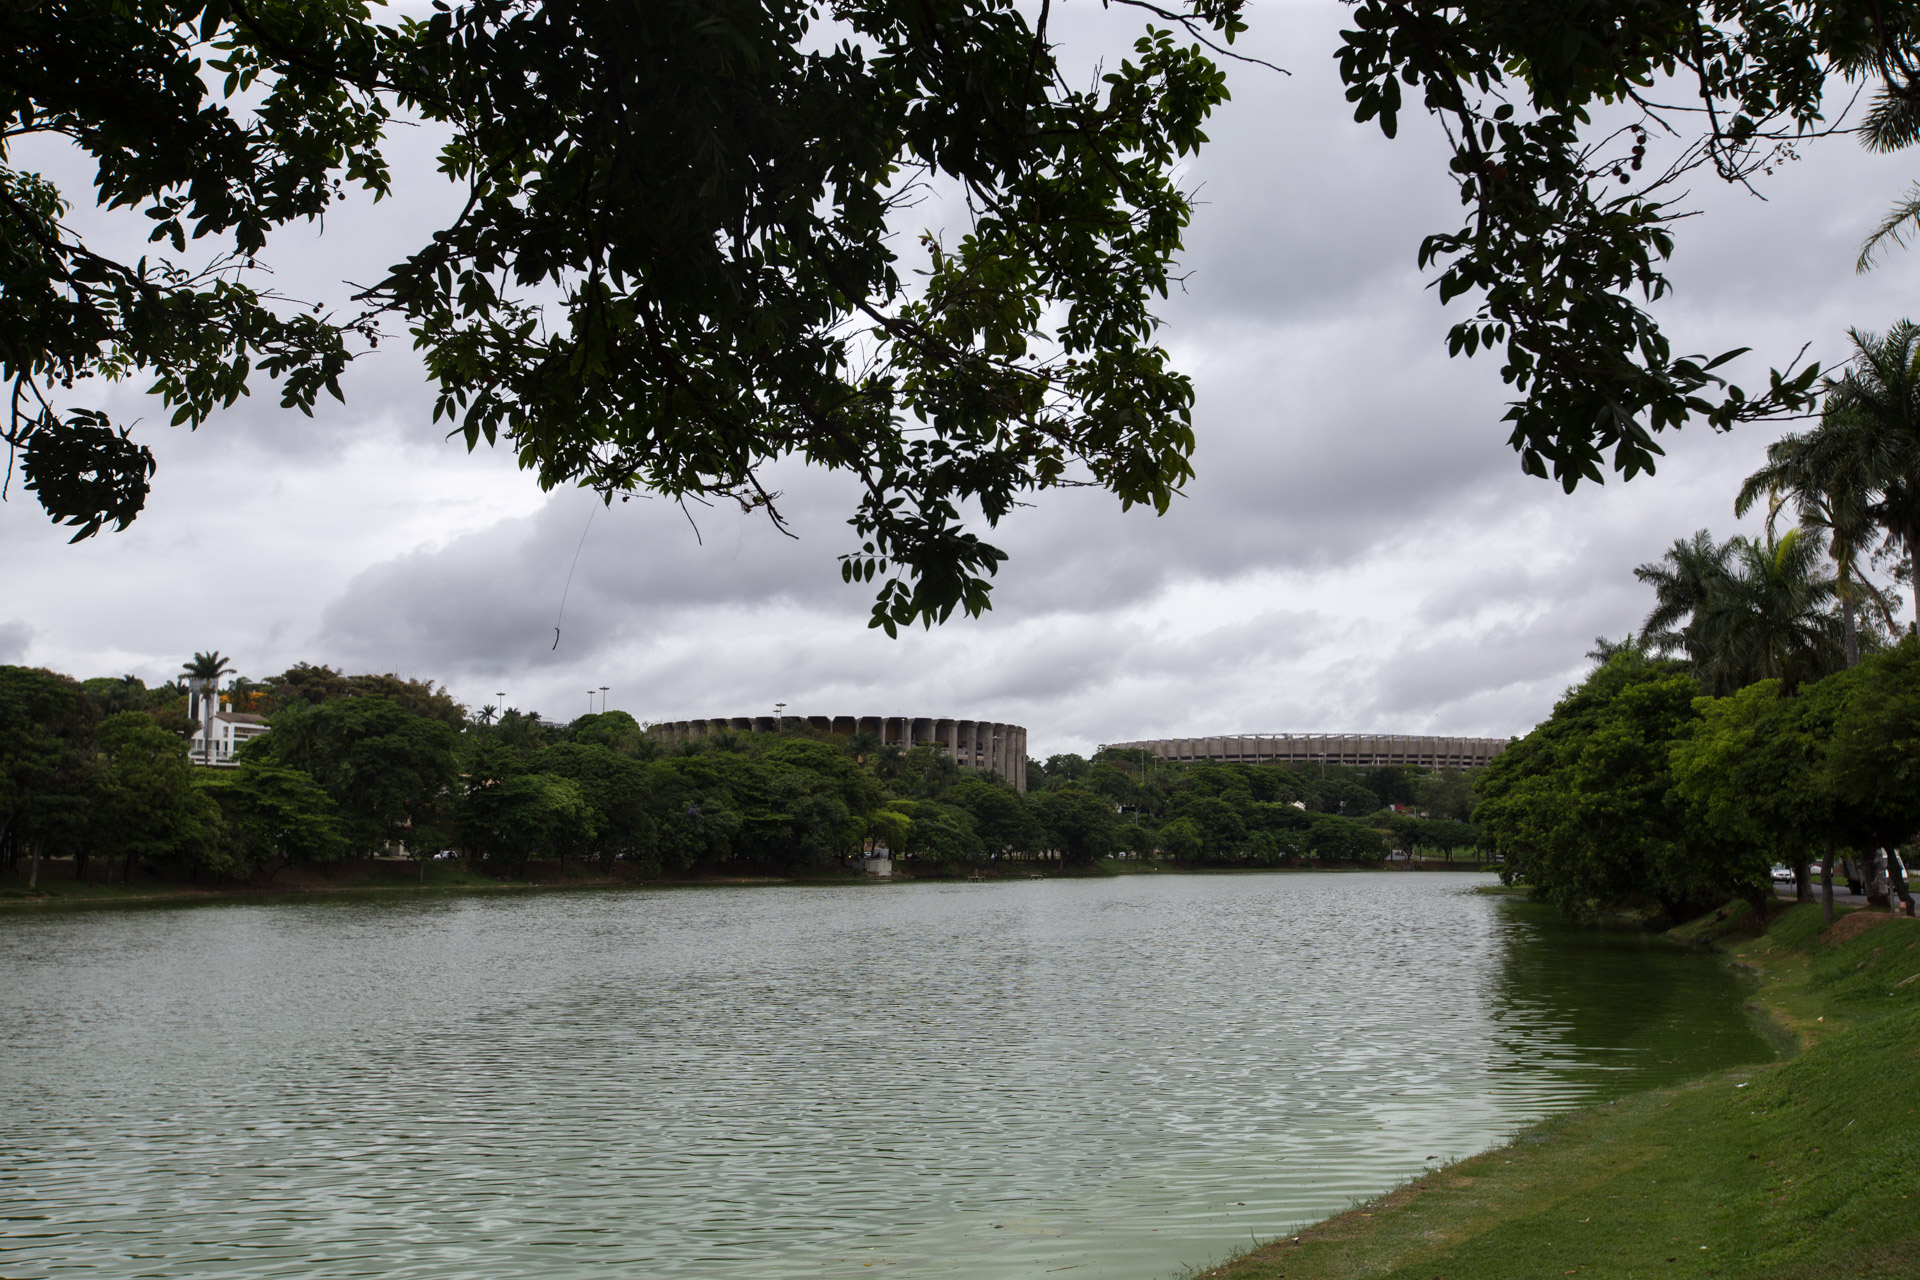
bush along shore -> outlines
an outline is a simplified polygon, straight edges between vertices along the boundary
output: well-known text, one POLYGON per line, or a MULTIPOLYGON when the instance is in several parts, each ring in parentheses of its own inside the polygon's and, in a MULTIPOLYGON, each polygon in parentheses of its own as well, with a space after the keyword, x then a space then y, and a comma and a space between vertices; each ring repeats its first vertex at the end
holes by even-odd
POLYGON ((1370 1203, 1195 1274, 1210 1280, 1527 1280, 1571 1275, 1587 1280, 1823 1280, 1828 1277, 1915 1277, 1920 1271, 1920 921, 1877 911, 1846 912, 1828 926, 1818 905, 1802 904, 1776 913, 1763 928, 1744 900, 1671 932, 1679 941, 1719 946, 1757 978, 1755 1004, 1775 1026, 1790 1056, 1557 1117, 1523 1132, 1510 1144, 1432 1173, 1370 1203))

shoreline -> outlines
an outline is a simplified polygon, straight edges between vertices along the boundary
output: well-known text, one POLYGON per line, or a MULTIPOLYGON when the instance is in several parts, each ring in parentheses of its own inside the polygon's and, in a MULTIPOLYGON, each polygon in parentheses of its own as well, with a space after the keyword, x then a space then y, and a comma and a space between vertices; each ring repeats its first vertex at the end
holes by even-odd
POLYGON ((419 882, 417 864, 405 859, 362 859, 345 866, 346 880, 308 869, 270 883, 201 885, 162 881, 138 882, 131 886, 75 881, 70 875, 50 880, 43 871, 39 889, 29 892, 23 883, 0 883, 0 912, 66 907, 139 906, 384 895, 477 894, 579 890, 636 890, 710 887, 1018 883, 1034 880, 1098 879, 1130 875, 1403 874, 1410 872, 1484 872, 1490 869, 1461 863, 1408 868, 1402 866, 1258 867, 1177 867, 1110 862, 1093 868, 1065 870, 1044 863, 1018 864, 1018 870, 981 876, 871 876, 858 873, 803 876, 714 875, 679 878, 646 878, 575 867, 547 872, 551 878, 506 879, 475 873, 451 862, 430 864, 427 881, 419 882))
POLYGON ((1747 1003, 1781 1056, 1552 1117, 1520 1130, 1509 1142, 1430 1173, 1231 1259, 1189 1270, 1190 1280, 1530 1280, 1540 1277, 1807 1280, 1833 1275, 1907 1277, 1920 1269, 1920 1104, 1909 1104, 1904 1086, 1920 1046, 1920 924, 1877 911, 1847 911, 1825 928, 1816 904, 1776 912, 1762 933, 1740 906, 1667 932, 1677 944, 1712 946, 1756 983, 1747 1003))

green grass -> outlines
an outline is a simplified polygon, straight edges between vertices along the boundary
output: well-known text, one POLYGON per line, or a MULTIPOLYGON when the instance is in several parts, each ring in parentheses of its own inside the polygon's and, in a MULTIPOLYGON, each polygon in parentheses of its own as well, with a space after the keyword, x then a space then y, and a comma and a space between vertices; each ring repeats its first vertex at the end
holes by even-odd
POLYGON ((1562 1117, 1529 1130, 1510 1145, 1468 1160, 1199 1276, 1239 1280, 1532 1280, 1544 1277, 1791 1280, 1920 1276, 1920 1110, 1920 980, 1903 981, 1920 969, 1920 923, 1876 914, 1826 930, 1817 907, 1803 905, 1778 915, 1763 934, 1748 914, 1743 937, 1734 911, 1687 929, 1686 937, 1716 936, 1762 980, 1755 1000, 1789 1029, 1804 1051, 1784 1062, 1756 1065, 1562 1117))
POLYGON ((1699 945, 1709 945, 1756 935, 1763 930, 1751 904, 1742 900, 1735 900, 1717 910, 1668 930, 1668 936, 1678 941, 1699 945))

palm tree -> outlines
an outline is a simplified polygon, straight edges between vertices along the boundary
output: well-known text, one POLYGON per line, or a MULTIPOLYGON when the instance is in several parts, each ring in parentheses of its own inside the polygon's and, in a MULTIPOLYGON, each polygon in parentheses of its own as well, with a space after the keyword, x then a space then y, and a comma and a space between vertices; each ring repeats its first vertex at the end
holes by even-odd
POLYGON ((1634 575, 1656 589, 1656 604, 1643 625, 1639 644, 1650 651, 1667 656, 1683 656, 1696 676, 1715 696, 1723 696, 1760 679, 1780 678, 1785 693, 1838 667, 1844 659, 1843 628, 1829 610, 1838 593, 1837 580, 1819 569, 1827 544, 1822 531, 1797 529, 1776 540, 1770 533, 1764 540, 1738 537, 1719 544, 1706 529, 1676 541, 1661 561, 1640 565, 1634 575))
POLYGON ((1916 619, 1920 621, 1920 327, 1904 319, 1882 336, 1850 329, 1856 356, 1844 376, 1827 384, 1821 429, 1831 425, 1856 435, 1852 447, 1861 450, 1876 499, 1870 508, 1874 521, 1887 534, 1887 547, 1904 553, 1908 579, 1915 584, 1916 619))
MULTIPOLYGON (((1851 82, 1878 78, 1882 82, 1859 126, 1862 144, 1871 152, 1890 153, 1905 149, 1920 141, 1920 97, 1916 97, 1915 32, 1910 21, 1868 20, 1867 37, 1831 41, 1832 66, 1851 82)), ((1920 223, 1920 185, 1916 185, 1887 215, 1861 248, 1855 269, 1864 272, 1872 266, 1874 254, 1887 240, 1903 246, 1910 232, 1907 223, 1920 223)))
POLYGON ((1638 646, 1661 656, 1684 656, 1697 661, 1702 655, 1697 651, 1692 634, 1694 621, 1712 597, 1718 583, 1725 577, 1732 544, 1718 544, 1708 529, 1700 529, 1690 538, 1677 539, 1661 560, 1640 565, 1633 571, 1636 578, 1655 587, 1656 603, 1642 625, 1638 646))
POLYGON ((1874 450, 1867 434, 1844 413, 1828 412, 1814 432, 1786 435, 1769 447, 1766 464, 1744 482, 1735 500, 1735 514, 1744 517, 1764 495, 1768 503, 1767 534, 1771 540, 1780 511, 1790 502, 1795 506, 1801 528, 1823 532, 1836 570, 1836 595, 1841 604, 1846 665, 1857 665, 1859 658, 1858 608, 1863 599, 1877 606, 1889 629, 1894 627, 1888 597, 1862 573, 1861 560, 1876 532, 1874 512, 1877 480, 1874 450))
MULTIPOLYGON (((206 652, 196 652, 191 660, 183 664, 182 672, 191 681, 205 681, 204 687, 210 697, 220 676, 233 673, 235 669, 230 659, 215 650, 206 652)), ((200 720, 199 693, 193 693, 189 713, 191 719, 200 720)))
POLYGON ((1846 657, 1840 621, 1830 611, 1837 594, 1837 579, 1824 573, 1820 564, 1826 553, 1826 537, 1817 530, 1794 529, 1777 540, 1739 537, 1730 542, 1728 571, 1694 621, 1693 630, 1705 659, 1697 674, 1714 694, 1724 696, 1761 679, 1779 679, 1784 694, 1792 695, 1801 683, 1816 680, 1842 667, 1846 657))
POLYGON ((495 704, 488 703, 482 706, 477 715, 478 722, 483 727, 491 725, 499 710, 495 704))
POLYGON ((846 751, 854 759, 855 763, 864 766, 879 746, 878 736, 870 731, 861 730, 850 735, 846 744, 846 751))
POLYGON ((1622 653, 1638 654, 1644 652, 1640 638, 1630 633, 1618 641, 1603 635, 1596 636, 1593 647, 1586 652, 1585 657, 1598 665, 1603 665, 1622 653))
POLYGON ((184 674, 190 677, 212 680, 217 680, 221 675, 230 674, 235 670, 230 659, 216 650, 203 653, 197 651, 191 660, 183 665, 182 670, 184 674))

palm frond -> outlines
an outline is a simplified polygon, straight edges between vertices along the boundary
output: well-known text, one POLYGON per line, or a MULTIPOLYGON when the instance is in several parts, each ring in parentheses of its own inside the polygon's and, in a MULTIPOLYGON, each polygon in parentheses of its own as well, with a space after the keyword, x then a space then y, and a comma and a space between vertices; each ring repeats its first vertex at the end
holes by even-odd
POLYGON ((1856 260, 1856 272, 1863 274, 1871 270, 1875 264, 1875 256, 1887 243, 1904 249, 1915 226, 1920 226, 1920 185, 1915 185, 1901 200, 1897 202, 1863 243, 1856 260))
POLYGON ((1868 150, 1885 153, 1903 150, 1920 141, 1920 106, 1908 96, 1894 93, 1883 87, 1875 96, 1860 126, 1862 143, 1868 150))

